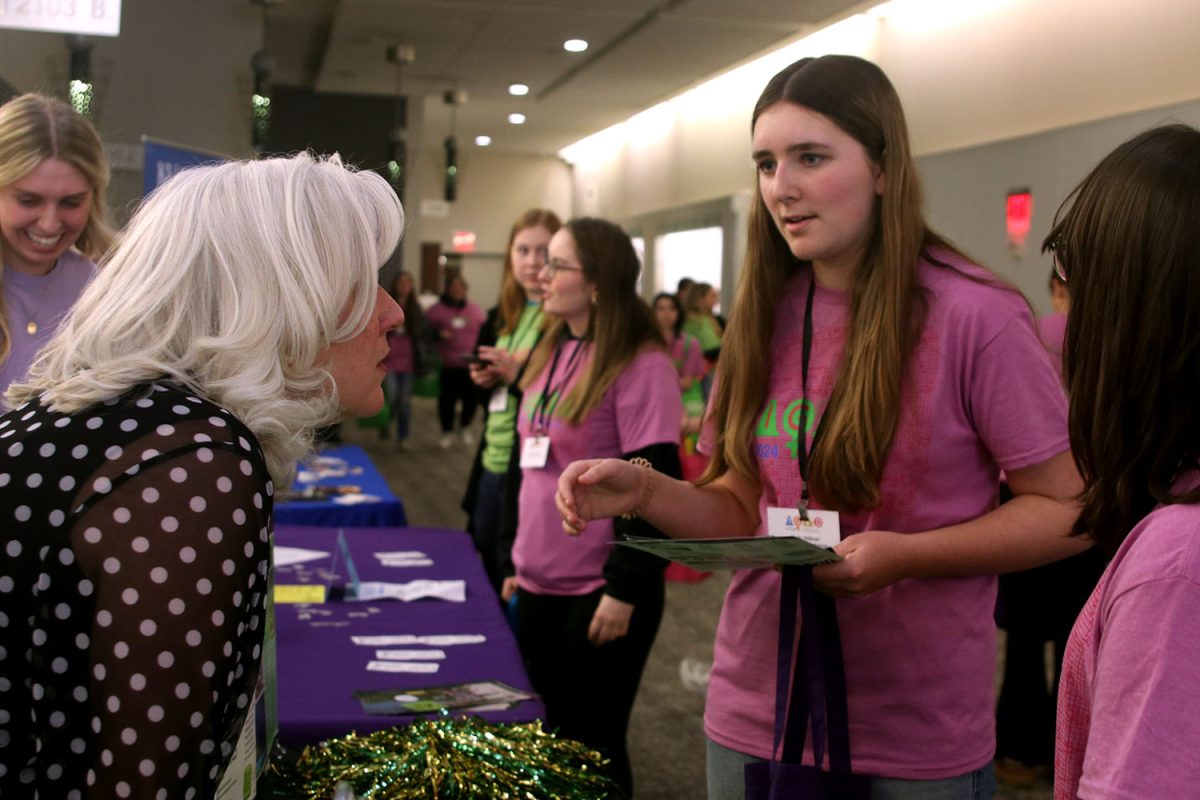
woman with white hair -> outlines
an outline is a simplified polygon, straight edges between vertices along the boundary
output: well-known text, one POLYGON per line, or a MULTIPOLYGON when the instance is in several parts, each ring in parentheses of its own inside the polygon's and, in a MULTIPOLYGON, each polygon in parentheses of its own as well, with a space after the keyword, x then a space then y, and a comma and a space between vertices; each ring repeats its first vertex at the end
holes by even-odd
POLYGON ((273 485, 288 482, 296 460, 310 448, 312 430, 347 415, 368 416, 381 408, 387 332, 402 323, 403 313, 377 283, 377 269, 396 248, 403 225, 398 197, 381 177, 304 154, 293 157, 188 169, 159 189, 137 213, 108 262, 36 361, 26 382, 9 389, 10 411, 0 421, 0 544, 7 556, 0 568, 0 739, 0 796, 212 797, 218 788, 254 701, 267 618, 273 485))

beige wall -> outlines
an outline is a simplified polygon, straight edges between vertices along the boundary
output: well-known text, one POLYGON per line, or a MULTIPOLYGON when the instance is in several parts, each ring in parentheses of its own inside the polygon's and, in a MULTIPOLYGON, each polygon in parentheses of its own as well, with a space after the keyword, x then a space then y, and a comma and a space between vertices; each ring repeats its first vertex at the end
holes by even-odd
MULTIPOLYGON (((250 155, 250 96, 252 85, 250 58, 260 45, 260 13, 248 0, 124 0, 119 38, 95 37, 91 61, 96 97, 96 123, 106 143, 137 145, 143 135, 239 157, 250 155)), ((70 58, 63 34, 0 29, 0 74, 19 91, 39 91, 65 98, 70 58)), ((120 212, 141 195, 141 167, 115 170, 109 202, 120 212)))
POLYGON ((1192 0, 1146 0, 1133 7, 1119 0, 976 0, 941 4, 942 12, 932 20, 918 23, 898 17, 879 20, 862 14, 811 40, 799 41, 764 66, 745 66, 715 87, 700 88, 673 101, 670 108, 647 112, 631 122, 591 159, 576 162, 576 202, 588 212, 622 218, 733 194, 752 185, 749 155, 749 115, 758 92, 772 73, 795 58, 827 52, 852 52, 875 60, 889 73, 904 101, 915 148, 921 154, 941 152, 1200 98, 1200 50, 1194 40, 1200 28, 1200 4, 1192 0))
POLYGON ((496 302, 502 274, 503 254, 513 221, 526 210, 533 207, 549 208, 565 219, 571 215, 571 172, 561 159, 499 154, 471 146, 460 146, 458 161, 459 174, 457 200, 450 204, 447 217, 435 217, 422 215, 421 200, 442 200, 444 157, 441 148, 423 150, 410 156, 411 181, 406 194, 407 223, 404 246, 404 267, 416 274, 420 268, 420 246, 422 242, 438 242, 445 253, 450 251, 453 231, 468 230, 476 233, 476 254, 464 257, 463 270, 470 285, 470 297, 486 309, 496 302))

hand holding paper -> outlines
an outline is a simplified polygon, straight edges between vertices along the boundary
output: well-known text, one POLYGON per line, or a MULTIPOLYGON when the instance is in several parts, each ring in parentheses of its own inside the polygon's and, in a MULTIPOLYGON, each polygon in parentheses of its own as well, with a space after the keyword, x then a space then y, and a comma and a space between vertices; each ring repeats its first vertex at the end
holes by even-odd
POLYGON ((843 558, 836 563, 815 567, 813 573, 815 589, 829 595, 843 597, 859 597, 876 591, 909 576, 908 555, 916 539, 910 535, 884 531, 866 531, 846 537, 834 549, 843 558))

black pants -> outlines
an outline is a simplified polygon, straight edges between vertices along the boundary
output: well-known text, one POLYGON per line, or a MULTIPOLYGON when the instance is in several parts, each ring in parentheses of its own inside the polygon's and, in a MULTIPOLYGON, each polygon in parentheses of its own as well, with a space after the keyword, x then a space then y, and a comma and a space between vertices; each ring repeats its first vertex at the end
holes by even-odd
POLYGON ((1073 557, 1029 570, 1000 576, 1001 621, 1007 632, 1003 683, 997 706, 997 757, 1009 757, 1031 766, 1053 764, 1057 691, 1065 646, 1076 618, 1089 597, 1105 567, 1106 559, 1094 548, 1073 557), (1047 684, 1044 651, 1046 641, 1052 642, 1054 650, 1053 681, 1047 684))
POLYGON ((480 476, 477 487, 476 502, 471 521, 471 535, 476 549, 479 553, 490 583, 499 595, 504 576, 501 570, 499 532, 501 527, 507 475, 494 473, 484 468, 479 470, 480 476))
POLYGON ((478 402, 477 390, 469 376, 469 371, 465 368, 443 368, 440 373, 438 407, 440 422, 443 433, 451 433, 454 429, 454 415, 456 405, 461 401, 461 427, 466 428, 472 422, 478 402))
POLYGON ((522 590, 517 596, 518 640, 533 688, 541 695, 545 705, 547 728, 562 736, 580 741, 610 757, 609 773, 628 797, 633 797, 633 779, 626 744, 627 727, 642 673, 662 617, 665 594, 661 576, 653 587, 647 587, 647 599, 635 606, 627 635, 600 647, 594 646, 587 640, 587 631, 602 592, 581 596, 536 595, 522 590))

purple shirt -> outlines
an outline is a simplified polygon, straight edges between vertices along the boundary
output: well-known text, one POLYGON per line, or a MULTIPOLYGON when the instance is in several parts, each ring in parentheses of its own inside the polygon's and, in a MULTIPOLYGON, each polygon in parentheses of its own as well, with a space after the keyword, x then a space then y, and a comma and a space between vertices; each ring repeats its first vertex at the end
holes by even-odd
MULTIPOLYGON (((519 525, 512 555, 519 587, 537 594, 585 595, 604 586, 603 567, 612 549, 613 529, 612 519, 591 521, 580 537, 565 536, 554 500, 558 479, 565 466, 579 459, 615 457, 655 444, 677 442, 682 411, 678 376, 666 352, 648 347, 635 357, 608 389, 598 406, 578 425, 570 425, 559 416, 566 411, 559 405, 549 421, 550 450, 546 467, 538 469, 523 468, 519 500, 519 525)), ((558 390, 566 375, 571 375, 558 393, 564 398, 591 366, 591 347, 577 340, 564 340, 551 386, 558 390), (571 357, 578 347, 586 347, 572 372, 567 372, 571 357)), ((549 363, 524 395, 518 417, 520 441, 534 435, 535 414, 545 393, 550 371, 549 363)))
POLYGON ((1037 330, 1039 339, 1050 355, 1055 369, 1061 381, 1063 374, 1063 357, 1067 319, 1066 314, 1056 312, 1042 317, 1037 320, 1037 330))
POLYGON ((38 350, 52 337, 60 323, 97 272, 96 264, 74 250, 67 250, 47 274, 39 276, 30 275, 5 267, 3 273, 3 308, 11 339, 11 352, 0 366, 0 407, 7 407, 2 398, 10 384, 24 380, 38 350), (36 324, 36 333, 28 333, 29 322, 36 324))
MULTIPOLYGON (((871 511, 841 514, 842 536, 868 530, 922 532, 972 520, 996 508, 1000 467, 1011 471, 1040 463, 1068 449, 1065 395, 1034 332, 1030 310, 1019 294, 971 279, 956 270, 921 262, 918 275, 928 301, 926 324, 906 371, 897 430, 880 483, 881 506, 871 511)), ((856 772, 905 779, 942 779, 980 768, 994 755, 995 576, 963 578, 903 580, 864 597, 837 601, 845 660, 853 766, 856 772)), ((705 714, 707 735, 722 746, 767 759, 772 751, 780 575, 774 570, 741 570, 734 573, 719 624, 705 714)), ((759 534, 764 536, 767 506, 795 507, 800 493, 795 431, 802 413, 801 359, 803 320, 811 272, 805 269, 787 284, 777 310, 767 397, 752 440, 762 485, 759 534)), ((838 376, 849 320, 849 294, 818 287, 815 294, 809 388, 819 420, 838 376)), ((939 257, 969 274, 986 280, 986 272, 946 252, 939 257)), ((710 453, 714 432, 710 421, 703 431, 702 450, 710 453)))
MULTIPOLYGON (((1066 646, 1059 691, 1054 794, 1055 800, 1103 798, 1194 798, 1200 785, 1200 680, 1197 673, 1200 662, 1200 507, 1193 505, 1158 506, 1129 533, 1078 617, 1066 646)), ((1200 483, 1200 477, 1193 473, 1173 489, 1178 495, 1200 483)))
POLYGON ((479 331, 485 320, 484 312, 474 302, 467 300, 463 308, 455 308, 440 301, 431 307, 427 313, 427 321, 437 333, 437 347, 444 368, 467 369, 465 357, 473 352, 479 331), (450 334, 449 338, 444 338, 445 331, 450 334))
POLYGON ((412 337, 405 327, 401 327, 388 333, 389 353, 383 362, 384 367, 391 373, 411 373, 415 370, 412 337))

